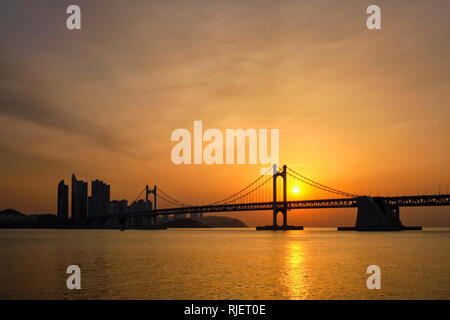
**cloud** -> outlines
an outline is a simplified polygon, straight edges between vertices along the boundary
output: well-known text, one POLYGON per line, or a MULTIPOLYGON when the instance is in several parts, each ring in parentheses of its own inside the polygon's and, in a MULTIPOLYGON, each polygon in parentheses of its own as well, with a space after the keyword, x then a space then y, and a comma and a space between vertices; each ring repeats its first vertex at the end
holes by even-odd
MULTIPOLYGON (((30 72, 26 72, 20 67, 4 61, 0 61, 0 115, 59 130, 67 133, 85 137, 94 143, 102 147, 112 150, 120 150, 124 151, 125 145, 125 141, 114 136, 108 129, 97 124, 94 119, 83 117, 74 112, 70 112, 72 105, 60 105, 65 103, 63 102, 54 103, 51 98, 52 96, 51 88, 46 87, 39 78, 30 72)), ((72 104, 68 100, 66 104, 72 104)))

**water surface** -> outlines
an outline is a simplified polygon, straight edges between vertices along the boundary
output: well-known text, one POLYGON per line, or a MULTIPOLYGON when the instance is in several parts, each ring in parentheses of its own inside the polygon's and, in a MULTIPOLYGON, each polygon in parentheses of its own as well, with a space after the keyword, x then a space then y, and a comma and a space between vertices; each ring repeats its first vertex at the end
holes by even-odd
POLYGON ((450 299, 450 228, 426 228, 422 231, 382 232, 338 232, 333 229, 307 228, 303 231, 272 232, 249 229, 207 229, 129 230, 122 232, 115 230, 58 230, 0 229, 0 299, 450 299), (66 286, 66 267, 73 264, 80 265, 82 290, 68 290, 66 286), (366 268, 370 265, 378 265, 381 269, 381 290, 368 290, 366 286, 367 275, 366 268))

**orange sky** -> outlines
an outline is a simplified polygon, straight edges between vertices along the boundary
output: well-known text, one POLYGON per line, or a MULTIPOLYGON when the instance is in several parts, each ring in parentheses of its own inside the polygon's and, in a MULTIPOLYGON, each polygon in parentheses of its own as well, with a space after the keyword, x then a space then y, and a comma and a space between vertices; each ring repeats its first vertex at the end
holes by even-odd
MULTIPOLYGON (((219 199, 233 193, 258 176, 260 165, 174 165, 170 160, 172 130, 185 127, 192 132, 194 120, 202 120, 204 128, 280 129, 280 162, 320 182, 349 192, 391 194, 446 193, 450 184, 449 112, 450 44, 449 1, 375 1, 382 9, 382 30, 372 31, 365 29, 366 7, 374 1, 233 1, 195 1, 77 1, 82 11, 82 31, 68 31, 65 26, 65 10, 71 1, 40 1, 32 4, 28 1, 12 1, 2 6, 0 17, 0 208, 12 208, 29 213, 56 212, 56 185, 61 178, 68 183, 72 173, 85 180, 102 179, 111 184, 112 198, 132 201, 146 184, 156 184, 182 201, 193 202, 219 199)), ((290 223, 322 226, 350 225, 355 220, 355 209, 291 213, 290 223)), ((449 208, 401 210, 404 222, 428 225, 450 225, 449 208)), ((231 214, 253 224, 270 223, 270 214, 231 214)))

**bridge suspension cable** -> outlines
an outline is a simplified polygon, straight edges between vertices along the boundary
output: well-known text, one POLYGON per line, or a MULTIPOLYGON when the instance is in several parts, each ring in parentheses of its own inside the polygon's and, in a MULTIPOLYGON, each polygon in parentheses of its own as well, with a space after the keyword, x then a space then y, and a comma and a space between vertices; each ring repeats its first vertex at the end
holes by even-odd
POLYGON ((135 202, 141 197, 144 192, 145 192, 146 188, 144 187, 143 189, 138 195, 134 201, 135 202))
POLYGON ((192 206, 191 204, 187 204, 176 199, 172 197, 165 192, 160 188, 158 188, 157 196, 162 198, 167 201, 177 205, 180 206, 192 206))
POLYGON ((265 180, 254 188, 247 192, 248 193, 243 194, 240 196, 236 198, 235 198, 231 201, 228 202, 234 202, 243 198, 253 193, 262 187, 271 180, 273 179, 273 176, 270 176, 265 180))
MULTIPOLYGON (((183 207, 187 207, 192 206, 192 205, 184 203, 172 197, 165 192, 160 188, 158 188, 158 190, 156 194, 158 198, 165 201, 166 202, 176 206, 183 207)), ((135 202, 142 197, 145 192, 146 188, 144 187, 143 189, 138 195, 134 201, 135 202)))
MULTIPOLYGON (((227 201, 236 197, 242 193, 247 190, 254 185, 259 181, 265 177, 267 173, 273 170, 271 166, 264 174, 264 175, 259 176, 258 178, 248 185, 239 191, 223 199, 209 204, 210 205, 215 205, 224 204, 228 202, 232 202, 235 200, 231 201, 227 201)), ((267 182, 267 180, 262 184, 262 185, 267 182)), ((270 176, 269 180, 273 177, 271 176, 270 176)), ((252 192, 255 190, 256 190, 255 188, 252 192)), ((248 194, 247 192, 246 195, 248 194)))
MULTIPOLYGON (((242 203, 247 202, 269 202, 273 201, 273 190, 271 182, 274 175, 266 176, 274 168, 268 168, 268 170, 253 181, 240 190, 223 199, 207 204, 207 205, 212 206, 236 203, 240 199, 242 203)), ((307 185, 317 190, 317 189, 341 196, 354 198, 359 196, 358 195, 339 190, 322 184, 311 179, 288 167, 286 167, 286 178, 290 177, 307 185)), ((195 205, 185 203, 171 196, 159 187, 156 195, 158 199, 162 200, 167 205, 172 205, 178 207, 194 207, 195 205)), ((137 197, 135 201, 145 192, 145 187, 137 197)), ((281 185, 278 185, 276 189, 280 189, 281 185)), ((278 173, 281 172, 279 168, 278 173)))
MULTIPOLYGON (((162 195, 158 193, 157 194, 157 198, 160 200, 164 200, 166 202, 179 207, 184 207, 189 205, 187 205, 181 204, 170 200, 165 197, 162 195)), ((160 207, 159 205, 158 207, 160 207)))
POLYGON ((290 176, 302 182, 311 186, 325 191, 343 196, 350 197, 358 197, 358 195, 346 192, 326 186, 304 176, 299 173, 288 167, 287 168, 288 172, 286 173, 290 176))

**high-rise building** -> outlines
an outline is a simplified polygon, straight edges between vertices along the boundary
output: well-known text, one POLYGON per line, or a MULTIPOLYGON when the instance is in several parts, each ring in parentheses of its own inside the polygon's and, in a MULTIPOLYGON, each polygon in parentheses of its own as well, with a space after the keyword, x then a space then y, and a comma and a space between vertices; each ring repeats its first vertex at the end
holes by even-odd
POLYGON ((57 217, 59 220, 63 220, 68 218, 68 185, 64 184, 64 180, 61 180, 58 185, 57 210, 57 217))
MULTIPOLYGON (((143 199, 139 199, 141 200, 134 201, 129 207, 128 205, 128 212, 133 213, 142 212, 146 212, 150 211, 152 207, 152 203, 151 201, 147 201, 143 199)), ((131 227, 135 227, 139 228, 144 226, 149 223, 149 218, 148 216, 144 218, 145 217, 141 216, 139 217, 131 217, 129 222, 130 226, 131 227)))
POLYGON ((71 214, 72 219, 86 218, 87 216, 88 203, 87 190, 87 183, 81 180, 77 180, 74 173, 72 176, 72 209, 71 214))
POLYGON ((91 197, 89 197, 89 209, 88 211, 89 217, 95 217, 102 216, 106 214, 106 209, 107 205, 110 200, 110 185, 105 184, 103 181, 96 179, 98 180, 92 181, 91 188, 91 197))
POLYGON ((108 215, 115 215, 125 213, 129 212, 128 211, 128 202, 127 200, 123 200, 117 201, 119 200, 113 200, 108 203, 106 207, 107 208, 106 211, 108 215))
POLYGON ((151 210, 152 206, 151 208, 152 202, 150 201, 146 202, 145 200, 141 199, 142 200, 135 201, 129 206, 128 211, 131 212, 140 212, 147 211, 151 210))

